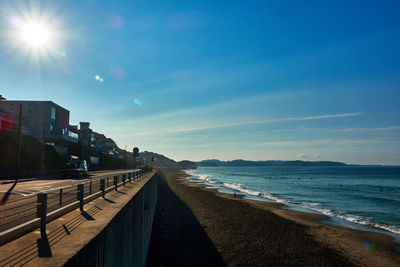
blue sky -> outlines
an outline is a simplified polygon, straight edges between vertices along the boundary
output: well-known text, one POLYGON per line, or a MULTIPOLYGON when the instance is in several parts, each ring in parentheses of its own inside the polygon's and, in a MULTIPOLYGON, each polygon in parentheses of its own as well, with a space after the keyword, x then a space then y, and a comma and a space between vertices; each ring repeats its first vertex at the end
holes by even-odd
POLYGON ((239 158, 258 160, 278 159, 329 160, 366 164, 400 164, 400 22, 398 1, 170 1, 3 1, 0 7, 0 93, 9 99, 51 100, 71 111, 71 124, 89 120, 93 129, 113 138, 119 146, 130 150, 134 147, 160 153, 178 160, 184 159, 197 160, 212 158, 227 160, 239 158), (36 21, 51 29, 50 42, 45 47, 33 48, 19 40, 19 23, 36 21))

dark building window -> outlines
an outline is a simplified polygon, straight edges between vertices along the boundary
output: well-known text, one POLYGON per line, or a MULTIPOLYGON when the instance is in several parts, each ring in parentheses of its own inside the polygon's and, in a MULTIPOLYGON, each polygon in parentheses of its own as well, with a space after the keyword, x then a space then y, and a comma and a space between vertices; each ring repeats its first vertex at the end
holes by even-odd
POLYGON ((56 118, 56 111, 55 107, 51 107, 51 119, 55 120, 56 118))

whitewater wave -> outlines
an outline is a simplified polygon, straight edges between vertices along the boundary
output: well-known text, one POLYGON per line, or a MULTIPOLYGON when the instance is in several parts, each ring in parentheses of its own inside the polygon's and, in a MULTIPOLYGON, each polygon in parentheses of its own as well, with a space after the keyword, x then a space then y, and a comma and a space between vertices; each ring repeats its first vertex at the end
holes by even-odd
POLYGON ((251 190, 246 188, 242 185, 241 184, 237 184, 223 183, 223 185, 227 188, 231 189, 254 196, 259 196, 261 193, 257 191, 251 190))
POLYGON ((369 218, 367 218, 350 214, 335 214, 335 217, 337 217, 345 220, 348 221, 359 224, 376 228, 384 229, 384 230, 398 234, 400 234, 400 226, 394 225, 388 225, 380 223, 372 222, 370 222, 369 218))
POLYGON ((199 179, 212 184, 216 184, 218 182, 216 181, 210 177, 206 175, 199 175, 198 178, 199 179))
POLYGON ((222 183, 218 181, 207 175, 203 175, 197 174, 191 171, 186 171, 187 174, 190 175, 189 180, 197 179, 213 185, 218 184, 226 188, 242 193, 246 194, 250 196, 256 196, 273 201, 284 204, 302 208, 315 211, 321 214, 323 214, 329 217, 336 217, 344 220, 350 222, 362 225, 369 226, 376 228, 385 230, 396 234, 400 234, 400 225, 387 225, 380 223, 370 222, 370 219, 365 217, 348 214, 341 214, 325 208, 320 207, 320 203, 310 202, 298 202, 278 197, 273 195, 266 192, 261 192, 247 188, 241 184, 222 183))
POLYGON ((203 180, 201 181, 207 182, 211 184, 217 184, 218 182, 212 178, 207 175, 204 175, 196 174, 192 171, 188 170, 186 170, 185 173, 191 176, 187 178, 190 180, 203 180))
POLYGON ((303 208, 310 209, 316 211, 329 217, 334 217, 342 219, 349 222, 358 224, 368 226, 385 230, 393 233, 400 234, 400 226, 394 225, 388 225, 380 223, 371 222, 369 218, 364 217, 351 214, 343 214, 327 209, 320 207, 320 203, 316 203, 302 202, 299 206, 303 208))

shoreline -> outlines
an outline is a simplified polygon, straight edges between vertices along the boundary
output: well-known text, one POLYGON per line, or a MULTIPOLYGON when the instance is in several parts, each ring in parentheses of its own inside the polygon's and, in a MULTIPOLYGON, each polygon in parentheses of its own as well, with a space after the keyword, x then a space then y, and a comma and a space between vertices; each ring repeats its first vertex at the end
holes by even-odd
POLYGON ((206 185, 207 189, 215 189, 219 193, 236 194, 243 195, 243 198, 246 199, 270 203, 277 203, 281 204, 281 209, 316 214, 324 216, 320 221, 321 223, 333 226, 364 231, 366 231, 384 234, 394 239, 395 245, 396 243, 395 250, 400 253, 400 233, 399 233, 386 229, 391 227, 390 225, 386 225, 379 223, 367 223, 352 221, 338 216, 326 214, 319 209, 315 209, 311 207, 305 207, 284 199, 280 199, 276 197, 264 197, 265 194, 258 191, 259 195, 254 195, 255 190, 244 188, 241 190, 234 187, 229 187, 209 181, 210 178, 202 179, 197 177, 203 176, 208 174, 199 174, 191 173, 191 170, 183 170, 187 176, 187 180, 193 182, 206 185), (254 191, 249 193, 246 191, 254 191))
MULTIPOLYGON (((186 179, 189 175, 182 170, 176 171, 167 170, 163 172, 169 187, 190 209, 225 262, 229 266, 258 265, 285 265, 318 266, 322 265, 335 266, 349 266, 353 265, 370 266, 400 266, 400 255, 394 252, 394 243, 392 238, 383 234, 350 229, 324 224, 318 220, 327 219, 325 215, 281 209, 282 204, 245 199, 236 195, 221 193, 214 189, 207 188, 206 184, 192 182, 186 179)), ((157 226, 157 219, 153 226, 163 228, 163 224, 157 226)), ((158 252, 149 253, 151 259, 158 252)), ((158 241, 162 247, 162 242, 158 241)))

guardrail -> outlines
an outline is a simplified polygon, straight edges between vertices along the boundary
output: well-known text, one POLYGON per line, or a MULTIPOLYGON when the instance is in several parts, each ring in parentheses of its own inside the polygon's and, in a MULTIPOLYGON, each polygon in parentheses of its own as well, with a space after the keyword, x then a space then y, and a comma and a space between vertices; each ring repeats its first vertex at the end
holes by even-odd
POLYGON ((83 211, 85 200, 92 200, 99 197, 105 198, 105 193, 114 190, 118 190, 119 186, 124 186, 128 181, 130 184, 150 170, 146 169, 121 174, 106 178, 101 178, 94 180, 90 180, 86 182, 54 189, 47 190, 18 200, 10 201, 3 205, 0 205, 0 245, 4 236, 14 229, 21 228, 25 225, 30 224, 40 223, 41 233, 45 233, 46 229, 46 220, 50 215, 53 219, 63 214, 66 208, 71 207, 78 203, 81 211, 83 211))

